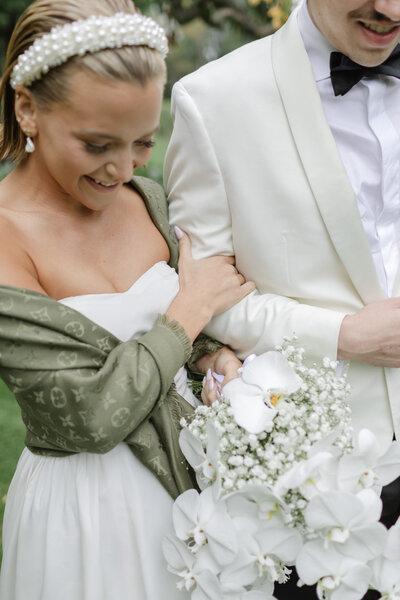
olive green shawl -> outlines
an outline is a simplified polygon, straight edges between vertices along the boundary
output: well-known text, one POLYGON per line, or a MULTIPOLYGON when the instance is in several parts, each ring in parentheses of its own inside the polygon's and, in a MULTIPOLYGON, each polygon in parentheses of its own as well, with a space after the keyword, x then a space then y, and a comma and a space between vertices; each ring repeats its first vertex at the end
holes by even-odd
MULTIPOLYGON (((34 453, 55 456, 84 452, 105 453, 122 441, 126 442, 134 453, 155 475, 173 497, 193 486, 192 474, 180 450, 178 441, 181 417, 192 413, 192 409, 176 392, 173 379, 177 371, 190 357, 192 345, 183 328, 176 322, 169 322, 166 316, 160 315, 154 327, 139 339, 123 342, 76 311, 42 294, 21 288, 0 285, 0 376, 15 395, 22 411, 22 417, 27 428, 26 445, 34 453)), ((170 247, 172 267, 177 263, 177 246, 169 228, 164 194, 158 184, 135 177, 133 184, 143 197, 150 215, 170 247)), ((204 337, 199 343, 202 353, 214 351, 220 345, 210 340, 204 344, 204 337)))

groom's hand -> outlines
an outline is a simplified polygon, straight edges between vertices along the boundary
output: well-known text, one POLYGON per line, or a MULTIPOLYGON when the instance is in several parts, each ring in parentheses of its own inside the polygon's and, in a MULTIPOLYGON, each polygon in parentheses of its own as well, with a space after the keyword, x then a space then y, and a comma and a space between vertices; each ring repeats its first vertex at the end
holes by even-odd
POLYGON ((343 320, 339 335, 338 346, 338 360, 358 361, 372 365, 387 367, 400 367, 400 298, 391 298, 386 300, 369 304, 353 315, 347 315, 343 320))

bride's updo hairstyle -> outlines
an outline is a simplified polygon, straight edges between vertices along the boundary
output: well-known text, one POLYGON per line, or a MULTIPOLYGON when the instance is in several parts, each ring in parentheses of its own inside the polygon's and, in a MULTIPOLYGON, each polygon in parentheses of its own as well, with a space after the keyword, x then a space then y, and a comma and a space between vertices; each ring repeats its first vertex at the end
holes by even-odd
MULTIPOLYGON (((111 17, 117 13, 123 13, 131 15, 140 14, 131 0, 34 0, 22 14, 17 22, 9 43, 0 89, 1 112, 0 145, 0 160, 7 159, 18 162, 25 156, 25 137, 16 120, 14 109, 15 91, 10 82, 10 77, 21 55, 39 38, 48 33, 55 27, 96 16, 111 17)), ((125 82, 143 86, 153 79, 160 78, 164 84, 166 77, 166 68, 164 58, 160 52, 145 45, 127 45, 122 47, 102 49, 93 53, 73 56, 59 66, 53 68, 28 85, 40 110, 49 111, 53 103, 68 102, 68 84, 69 76, 75 69, 83 69, 104 79, 120 82, 125 82)))

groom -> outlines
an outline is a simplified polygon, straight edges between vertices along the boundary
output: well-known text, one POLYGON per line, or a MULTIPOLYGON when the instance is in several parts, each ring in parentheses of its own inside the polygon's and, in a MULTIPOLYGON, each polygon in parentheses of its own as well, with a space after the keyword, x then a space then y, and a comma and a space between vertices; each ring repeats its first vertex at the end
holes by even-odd
MULTIPOLYGON (((174 129, 165 164, 165 179, 170 199, 170 219, 189 233, 196 257, 214 254, 235 254, 239 271, 257 284, 257 291, 211 322, 206 332, 235 348, 240 357, 269 350, 295 332, 312 361, 327 356, 349 361, 348 379, 352 387, 351 401, 355 428, 368 427, 374 431, 384 449, 395 433, 400 440, 400 84, 400 0, 307 0, 294 12, 285 26, 273 35, 249 44, 204 67, 175 85, 172 100, 174 129)), ((394 490, 394 499, 385 508, 393 521, 399 513, 400 492, 394 490)), ((313 597, 294 591, 289 598, 313 597)))

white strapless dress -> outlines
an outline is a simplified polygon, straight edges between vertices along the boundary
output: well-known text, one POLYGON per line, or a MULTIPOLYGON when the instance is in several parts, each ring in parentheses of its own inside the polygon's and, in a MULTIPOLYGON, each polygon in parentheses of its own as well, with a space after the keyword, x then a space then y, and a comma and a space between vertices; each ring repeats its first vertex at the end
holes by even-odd
MULTIPOLYGON (((174 578, 167 570, 161 550, 161 538, 172 531, 171 516, 172 500, 159 482, 139 461, 125 444, 121 443, 106 455, 85 453, 59 458, 36 456, 26 449, 22 453, 8 493, 3 528, 4 555, 0 583, 0 600, 185 600, 190 596, 177 590, 174 578)), ((61 302, 80 312, 124 341, 141 336, 152 327, 159 312, 165 312, 179 288, 178 275, 164 262, 158 262, 124 293, 90 295, 67 298, 61 302)), ((186 372, 182 367, 175 380, 179 392, 193 405, 196 401, 187 385, 186 372)))

